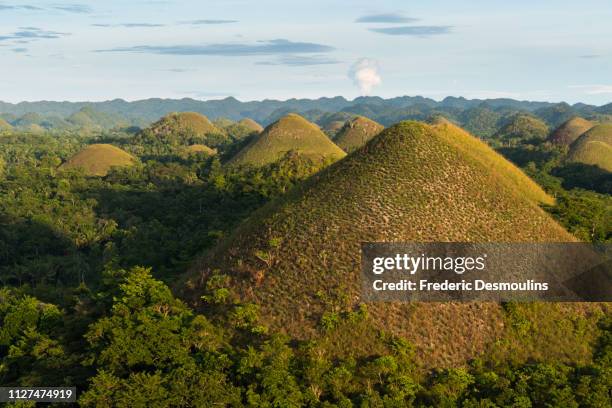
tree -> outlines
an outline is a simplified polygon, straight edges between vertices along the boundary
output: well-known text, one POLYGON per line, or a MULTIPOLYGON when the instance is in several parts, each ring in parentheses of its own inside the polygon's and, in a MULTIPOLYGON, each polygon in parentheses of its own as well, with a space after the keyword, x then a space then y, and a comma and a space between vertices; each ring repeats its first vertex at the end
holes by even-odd
POLYGON ((91 381, 91 388, 80 398, 83 406, 104 406, 110 401, 119 406, 191 406, 232 405, 239 402, 239 391, 229 383, 226 376, 229 360, 224 351, 223 333, 202 315, 194 315, 184 303, 174 298, 167 286, 151 277, 149 269, 135 267, 125 273, 125 278, 119 286, 120 292, 112 307, 110 315, 92 324, 86 336, 92 348, 89 363, 97 367, 98 373, 91 381))
POLYGON ((290 408, 303 406, 304 396, 298 384, 294 371, 296 361, 293 351, 287 344, 287 338, 280 335, 274 335, 271 339, 265 342, 260 352, 250 347, 239 361, 238 371, 247 384, 246 398, 247 406, 258 407, 285 407, 290 408))

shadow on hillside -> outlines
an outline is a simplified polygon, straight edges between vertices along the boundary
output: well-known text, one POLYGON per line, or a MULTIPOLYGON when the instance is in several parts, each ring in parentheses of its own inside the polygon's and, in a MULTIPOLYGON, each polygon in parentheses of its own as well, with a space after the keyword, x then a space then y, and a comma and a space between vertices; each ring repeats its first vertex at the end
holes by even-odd
POLYGON ((0 284, 4 286, 18 286, 27 285, 31 287, 42 286, 76 286, 83 280, 87 268, 83 266, 77 249, 72 241, 67 237, 47 224, 30 219, 16 218, 6 214, 0 214, 0 284))
POLYGON ((523 167, 530 162, 539 163, 544 163, 555 157, 555 152, 551 151, 544 151, 536 149, 531 149, 524 146, 518 146, 514 147, 499 147, 496 151, 519 167, 523 167))
POLYGON ((122 267, 140 265, 153 268, 153 272, 156 277, 169 282, 187 270, 194 260, 203 252, 214 245, 220 237, 226 234, 249 215, 253 209, 262 204, 262 200, 238 194, 234 194, 199 185, 190 185, 170 177, 166 180, 157 180, 155 191, 150 185, 128 188, 121 186, 81 191, 82 199, 95 199, 97 203, 94 209, 98 218, 113 219, 118 225, 118 230, 113 237, 113 247, 114 255, 122 267))
POLYGON ((604 194, 612 194, 612 173, 600 168, 598 166, 579 163, 570 163, 552 170, 552 175, 563 179, 562 185, 565 189, 582 188, 595 191, 604 194))

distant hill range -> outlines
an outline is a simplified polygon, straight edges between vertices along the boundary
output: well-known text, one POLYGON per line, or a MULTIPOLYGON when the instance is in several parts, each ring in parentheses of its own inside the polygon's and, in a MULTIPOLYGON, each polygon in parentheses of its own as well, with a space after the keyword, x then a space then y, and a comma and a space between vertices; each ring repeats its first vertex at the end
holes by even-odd
POLYGON ((460 97, 448 97, 441 101, 418 96, 403 96, 387 99, 376 97, 361 97, 350 100, 341 97, 310 99, 269 100, 242 102, 232 97, 219 100, 202 101, 188 98, 180 99, 149 99, 131 102, 119 99, 101 102, 54 102, 50 101, 11 103, 0 102, 0 118, 17 129, 35 125, 40 126, 44 129, 66 129, 83 128, 95 130, 134 126, 145 127, 171 112, 198 112, 213 120, 224 118, 236 121, 248 117, 265 126, 292 112, 297 113, 327 129, 338 129, 341 123, 333 124, 335 117, 341 118, 340 122, 356 115, 365 116, 385 126, 409 119, 424 121, 435 115, 441 115, 480 136, 491 136, 499 126, 499 121, 518 112, 528 113, 541 119, 554 129, 573 117, 578 116, 599 121, 612 121, 612 103, 598 107, 594 105, 522 101, 510 99, 467 99, 460 97))

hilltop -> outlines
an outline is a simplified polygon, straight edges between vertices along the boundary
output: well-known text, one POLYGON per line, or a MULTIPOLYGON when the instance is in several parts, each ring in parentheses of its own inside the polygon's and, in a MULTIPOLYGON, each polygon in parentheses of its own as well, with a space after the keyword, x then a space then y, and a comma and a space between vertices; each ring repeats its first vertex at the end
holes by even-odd
POLYGON ((199 144, 193 144, 195 145, 186 146, 185 151, 188 155, 191 154, 200 154, 210 156, 217 154, 217 150, 211 148, 205 145, 199 144))
POLYGON ((582 135, 571 145, 568 157, 569 161, 592 165, 595 165, 612 173, 612 124, 601 124, 592 128, 582 135))
POLYGON ((258 167, 275 162, 291 151, 316 161, 327 160, 336 160, 345 156, 344 151, 337 146, 314 124, 296 114, 288 114, 267 127, 231 159, 228 164, 234 166, 249 165, 258 167))
POLYGON ((594 123, 580 117, 575 117, 560 125, 557 129, 555 129, 549 137, 549 141, 558 145, 569 146, 579 137, 594 126, 594 123))
POLYGON ((245 126, 243 127, 247 128, 253 132, 260 133, 265 129, 258 123, 252 119, 248 118, 242 118, 238 123, 238 125, 245 126))
MULTIPOLYGON (((318 321, 332 301, 337 309, 352 310, 359 302, 360 242, 445 241, 489 242, 574 241, 573 237, 557 224, 539 207, 539 203, 553 201, 532 180, 481 141, 455 126, 447 125, 431 126, 415 122, 403 122, 385 130, 360 149, 312 177, 298 189, 262 208, 206 256, 195 268, 187 287, 199 298, 202 283, 215 268, 230 274, 232 287, 242 300, 259 304, 264 323, 298 338, 316 338, 318 321)), ((405 337, 416 345, 423 364, 455 364, 476 356, 504 335, 503 313, 499 305, 490 303, 458 304, 398 304, 377 303, 368 305, 370 327, 330 341, 330 354, 346 350, 351 353, 370 353, 369 346, 380 329, 405 337)), ((546 350, 556 347, 548 342, 570 341, 564 332, 558 339, 545 337, 534 325, 530 339, 546 350)))
MULTIPOLYGON (((205 145, 211 148, 216 148, 228 142, 229 138, 226 130, 218 127, 214 124, 205 116, 196 112, 174 112, 163 117, 147 128, 139 132, 132 140, 134 144, 139 146, 149 152, 156 154, 185 154, 184 147, 192 145, 205 145)), ((226 119, 221 119, 219 123, 225 123, 226 119)))
POLYGON ((82 168, 87 175, 102 176, 107 174, 112 167, 124 167, 133 165, 136 160, 132 155, 119 148, 109 144, 92 144, 82 150, 61 165, 62 169, 82 168))
POLYGON ((156 122, 149 126, 148 130, 155 135, 163 137, 167 137, 171 135, 177 135, 185 137, 198 138, 204 138, 209 134, 219 134, 224 132, 216 126, 205 116, 196 112, 176 112, 165 116, 156 122))
POLYGON ((338 133, 334 141, 338 146, 348 153, 349 153, 364 145, 373 137, 380 133, 385 128, 382 125, 363 116, 358 116, 350 120, 349 119, 338 133))
POLYGON ((224 128, 230 138, 234 141, 238 141, 260 133, 263 131, 263 127, 255 121, 249 118, 244 118, 239 121, 232 124, 224 128))
POLYGON ((534 138, 539 139, 544 139, 548 136, 549 128, 545 122, 533 116, 525 114, 516 114, 509 118, 503 125, 497 133, 496 136, 506 139, 530 139, 534 138))
POLYGON ((428 121, 429 124, 434 125, 453 125, 453 122, 452 122, 444 116, 439 114, 438 114, 431 116, 428 121))

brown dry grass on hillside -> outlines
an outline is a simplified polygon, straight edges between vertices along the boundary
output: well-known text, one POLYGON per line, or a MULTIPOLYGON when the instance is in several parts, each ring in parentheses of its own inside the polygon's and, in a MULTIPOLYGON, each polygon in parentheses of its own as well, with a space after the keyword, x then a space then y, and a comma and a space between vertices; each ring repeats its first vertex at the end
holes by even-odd
POLYGON ((551 142, 558 145, 567 146, 571 145, 575 140, 594 126, 594 123, 579 117, 575 117, 560 125, 558 128, 553 131, 549 138, 551 142))
POLYGON ((112 167, 124 167, 133 165, 137 160, 131 155, 119 148, 109 144, 94 144, 86 147, 61 165, 62 169, 81 168, 87 175, 105 176, 112 167))

